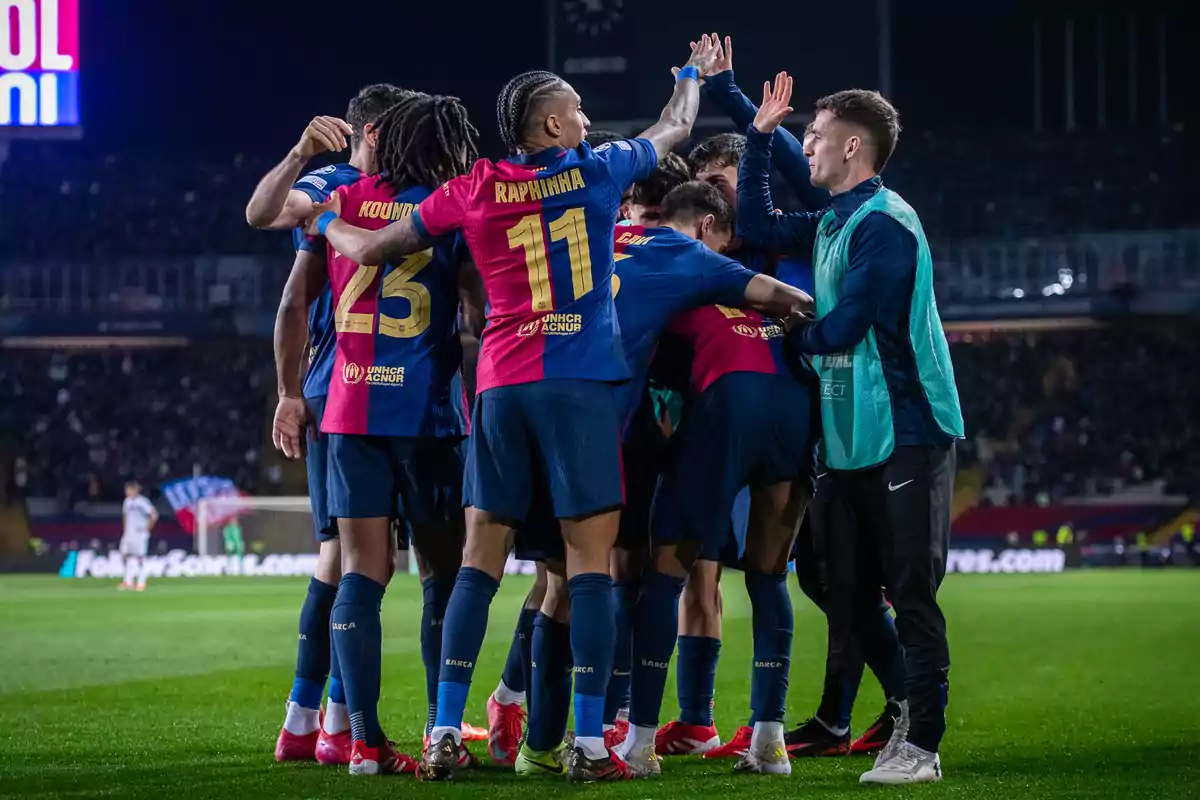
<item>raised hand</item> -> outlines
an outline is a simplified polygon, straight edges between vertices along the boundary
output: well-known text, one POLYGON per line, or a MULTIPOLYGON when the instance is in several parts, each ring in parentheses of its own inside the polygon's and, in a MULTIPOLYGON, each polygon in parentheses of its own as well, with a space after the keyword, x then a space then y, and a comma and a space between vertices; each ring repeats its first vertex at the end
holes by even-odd
POLYGON ((699 41, 691 44, 692 52, 685 66, 695 67, 702 77, 711 73, 720 55, 720 43, 715 34, 703 34, 699 41))
POLYGON ((302 159, 307 160, 323 152, 339 152, 347 147, 347 138, 354 131, 349 124, 340 118, 329 116, 318 116, 313 119, 306 128, 299 141, 293 148, 293 152, 302 159))
MULTIPOLYGON (((727 36, 724 41, 724 45, 722 46, 719 39, 718 34, 714 32, 710 37, 717 42, 717 49, 718 55, 713 67, 707 74, 712 75, 732 69, 732 51, 731 38, 727 36)), ((672 66, 671 71, 673 76, 677 78, 681 68, 672 66)), ((694 51, 699 43, 693 42, 690 44, 694 51)), ((704 81, 702 76, 699 82, 702 86, 704 81)))
POLYGON ((789 105, 792 93, 793 79, 785 72, 779 72, 775 79, 774 86, 769 82, 764 83, 763 101, 754 119, 753 124, 756 129, 763 133, 773 133, 781 123, 794 109, 789 105))
POLYGON ((331 211, 340 217, 340 194, 334 191, 325 203, 317 204, 313 206, 312 211, 305 225, 305 233, 310 236, 319 236, 322 234, 317 227, 317 223, 320 217, 327 211, 331 211))

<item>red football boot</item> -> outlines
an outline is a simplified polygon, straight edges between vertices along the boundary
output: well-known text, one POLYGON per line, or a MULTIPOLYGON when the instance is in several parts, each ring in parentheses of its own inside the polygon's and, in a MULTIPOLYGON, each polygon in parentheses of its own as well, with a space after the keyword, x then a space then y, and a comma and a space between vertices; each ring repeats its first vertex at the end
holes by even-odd
POLYGON ((655 750, 659 756, 674 755, 704 755, 721 746, 721 741, 717 730, 714 725, 704 726, 686 724, 679 721, 671 721, 657 731, 655 737, 655 750))
POLYGON ((393 775, 409 773, 415 773, 417 762, 409 756, 398 751, 392 742, 385 742, 381 747, 367 747, 364 741, 356 740, 353 744, 348 768, 351 775, 365 776, 374 775, 393 775))
POLYGON ((714 748, 704 754, 704 758, 739 758, 747 753, 751 744, 753 729, 749 726, 740 726, 731 740, 721 746, 714 748))
POLYGON ((500 704, 492 695, 487 702, 488 722, 487 738, 489 756, 492 763, 511 768, 515 763, 522 738, 526 715, 520 704, 500 704))

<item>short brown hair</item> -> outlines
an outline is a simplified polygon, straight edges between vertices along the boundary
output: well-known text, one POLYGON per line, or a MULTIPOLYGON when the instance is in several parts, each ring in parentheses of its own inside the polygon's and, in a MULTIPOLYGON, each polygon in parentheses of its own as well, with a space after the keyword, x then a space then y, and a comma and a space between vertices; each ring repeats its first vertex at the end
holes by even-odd
POLYGON ((815 106, 816 111, 828 110, 836 117, 865 128, 876 150, 874 168, 876 172, 881 172, 893 153, 901 130, 898 113, 894 106, 878 92, 872 90, 848 89, 817 99, 815 106))
POLYGON ((664 221, 693 221, 698 217, 712 214, 715 219, 715 226, 721 230, 732 231, 734 226, 734 211, 721 191, 711 184, 703 181, 690 181, 675 188, 667 195, 662 204, 662 217, 664 221))
POLYGON ((688 155, 688 161, 694 173, 710 169, 722 169, 728 167, 737 167, 746 148, 746 137, 740 133, 729 132, 715 135, 695 146, 688 155))
POLYGON ((687 163, 678 154, 668 153, 662 157, 648 178, 633 185, 628 197, 630 203, 643 206, 660 206, 666 197, 674 188, 691 180, 692 176, 687 163))

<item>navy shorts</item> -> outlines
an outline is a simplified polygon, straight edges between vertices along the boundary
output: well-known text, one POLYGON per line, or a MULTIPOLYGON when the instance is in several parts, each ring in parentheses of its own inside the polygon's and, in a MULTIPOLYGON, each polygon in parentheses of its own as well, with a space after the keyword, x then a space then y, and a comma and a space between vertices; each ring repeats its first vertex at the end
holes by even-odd
MULTIPOLYGON (((329 516, 327 487, 328 465, 328 438, 326 434, 318 433, 315 439, 311 436, 308 437, 305 459, 311 508, 317 541, 321 542, 338 538, 337 527, 329 516)), ((326 396, 305 398, 309 413, 313 418, 319 432, 326 402, 326 396)))
POLYGON ((682 540, 696 541, 700 547, 700 558, 735 563, 744 547, 748 494, 738 508, 739 496, 747 487, 752 490, 806 477, 811 478, 819 429, 814 392, 790 376, 742 372, 721 377, 688 405, 673 440, 673 454, 654 507, 654 541, 670 545, 682 540))
POLYGON ((454 521, 462 512, 462 490, 463 460, 461 440, 452 438, 374 436, 370 435, 328 434, 329 449, 328 508, 331 519, 380 518, 400 519, 409 525, 433 524, 454 521))
POLYGON ((527 519, 541 488, 546 490, 555 518, 581 517, 622 506, 624 499, 619 422, 611 384, 577 380, 548 380, 489 389, 476 398, 465 477, 466 493, 472 506, 515 523, 527 519))

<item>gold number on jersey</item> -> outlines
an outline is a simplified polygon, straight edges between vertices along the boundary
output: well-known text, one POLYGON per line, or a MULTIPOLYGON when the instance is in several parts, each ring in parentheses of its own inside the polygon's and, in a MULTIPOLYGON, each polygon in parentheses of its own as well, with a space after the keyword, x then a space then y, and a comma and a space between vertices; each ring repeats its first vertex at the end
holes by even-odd
MULTIPOLYGON (((553 306, 548 255, 542 230, 542 214, 532 214, 524 217, 507 232, 510 250, 521 246, 524 250, 532 299, 532 311, 549 311, 553 306)), ((593 289, 592 268, 584 208, 572 208, 567 210, 557 219, 548 223, 551 242, 566 241, 571 267, 573 296, 577 299, 593 289)))
POLYGON ((339 299, 334 315, 335 331, 339 333, 372 333, 374 317, 373 313, 351 312, 351 308, 372 284, 380 267, 360 265, 344 289, 339 299))
POLYGON ((726 318, 743 318, 746 316, 744 312, 738 309, 733 308, 717 304, 716 307, 726 318))
POLYGON ((382 298, 402 297, 408 300, 410 305, 410 314, 403 318, 395 318, 380 314, 379 325, 379 334, 397 338, 412 338, 418 336, 428 328, 431 320, 431 297, 428 288, 419 283, 412 282, 416 275, 432 261, 434 251, 430 248, 408 256, 391 272, 384 279, 382 289, 382 298))
MULTIPOLYGON (((379 334, 395 338, 413 338, 424 332, 430 324, 431 298, 429 291, 424 285, 412 282, 416 275, 433 260, 432 247, 406 257, 383 281, 381 298, 403 297, 410 302, 410 314, 402 319, 379 314, 379 334)), ((343 291, 335 310, 335 330, 339 333, 373 333, 374 314, 350 310, 372 284, 379 270, 378 266, 360 265, 343 291)))

